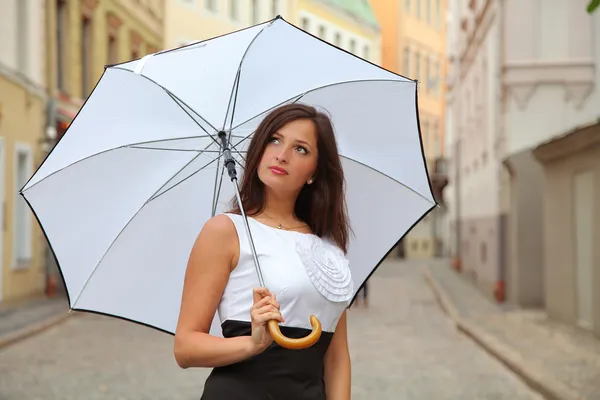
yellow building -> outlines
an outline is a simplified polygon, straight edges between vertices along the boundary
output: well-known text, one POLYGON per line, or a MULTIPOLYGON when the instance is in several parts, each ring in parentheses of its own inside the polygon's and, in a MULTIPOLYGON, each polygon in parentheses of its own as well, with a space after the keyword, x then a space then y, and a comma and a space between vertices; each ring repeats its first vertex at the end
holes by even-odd
POLYGON ((403 242, 403 251, 407 258, 429 258, 439 255, 441 244, 439 231, 440 219, 443 209, 442 190, 447 181, 444 164, 445 100, 446 90, 445 86, 446 64, 446 20, 447 0, 370 0, 381 26, 382 38, 382 67, 419 81, 418 94, 419 117, 423 146, 434 193, 442 208, 435 210, 409 233, 403 242))
POLYGON ((165 14, 165 48, 174 48, 196 41, 217 36, 263 22, 280 15, 289 22, 340 47, 352 52, 375 63, 379 63, 381 59, 379 26, 372 10, 367 2, 352 0, 179 0, 167 2, 165 14))
POLYGON ((44 131, 46 95, 44 88, 44 49, 38 38, 43 36, 44 17, 43 12, 23 1, 4 1, 0 14, 0 25, 2 32, 0 36, 0 207, 0 302, 4 304, 43 293, 45 271, 43 262, 42 235, 33 216, 26 203, 18 192, 28 180, 41 158, 39 143, 44 131))
POLYGON ((381 65, 381 37, 380 26, 368 1, 356 0, 297 0, 297 6, 296 19, 290 21, 304 30, 326 41, 376 64, 381 65))
MULTIPOLYGON (((57 0, 46 2, 46 71, 47 91, 49 96, 45 138, 46 152, 62 136, 101 76, 105 66, 139 58, 146 54, 155 52, 161 49, 163 44, 164 12, 165 0, 57 0)), ((47 254, 48 269, 46 286, 50 293, 57 286, 62 289, 62 284, 52 256, 47 254)))
POLYGON ((104 66, 142 57, 143 55, 157 51, 162 47, 164 0, 60 0, 47 2, 47 26, 46 45, 48 50, 47 59, 48 64, 47 73, 48 90, 51 96, 56 99, 57 135, 59 139, 69 123, 90 93, 103 72, 104 66))
POLYGON ((294 7, 296 0, 175 0, 166 2, 164 48, 168 49, 178 47, 195 41, 207 39, 263 22, 280 15, 290 22, 294 14, 294 7))

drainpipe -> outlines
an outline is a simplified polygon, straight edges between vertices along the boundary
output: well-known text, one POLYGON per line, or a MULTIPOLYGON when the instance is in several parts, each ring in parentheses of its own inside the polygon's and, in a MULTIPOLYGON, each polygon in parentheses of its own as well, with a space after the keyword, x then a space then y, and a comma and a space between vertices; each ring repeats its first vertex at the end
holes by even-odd
MULTIPOLYGON (((45 157, 50 153, 55 143, 57 134, 56 130, 57 116, 57 105, 56 100, 53 96, 49 96, 47 104, 46 117, 47 122, 42 143, 42 147, 45 157)), ((54 271, 54 267, 55 261, 48 243, 46 243, 45 248, 45 292, 48 297, 55 297, 58 281, 57 277, 54 271)))
MULTIPOLYGON (((504 45, 505 22, 505 4, 504 0, 497 0, 497 11, 499 24, 498 31, 497 57, 499 66, 499 76, 498 76, 500 100, 496 104, 496 126, 498 142, 498 158, 504 159, 506 154, 506 145, 508 138, 506 137, 504 115, 505 108, 505 101, 503 93, 504 89, 504 71, 505 61, 503 43, 504 45)), ((498 270, 499 275, 494 290, 494 296, 497 302, 502 303, 506 300, 506 253, 507 249, 506 242, 506 238, 507 234, 506 229, 506 215, 503 216, 503 210, 500 208, 500 214, 497 221, 497 225, 499 234, 497 239, 500 251, 498 253, 498 270)), ((498 180, 502 186, 503 179, 503 172, 506 168, 506 163, 500 163, 498 173, 498 180)), ((499 196, 503 194, 503 188, 501 186, 499 196)), ((501 205, 501 199, 499 199, 499 205, 501 205)))

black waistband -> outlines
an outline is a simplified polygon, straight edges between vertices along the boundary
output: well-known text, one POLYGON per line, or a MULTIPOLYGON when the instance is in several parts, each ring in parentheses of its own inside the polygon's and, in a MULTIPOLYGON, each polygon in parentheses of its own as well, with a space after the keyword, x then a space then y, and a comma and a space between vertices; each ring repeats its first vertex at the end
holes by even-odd
MULTIPOLYGON (((306 349, 296 350, 285 349, 273 342, 270 347, 260 354, 243 361, 227 366, 215 368, 215 373, 231 373, 238 374, 255 379, 270 379, 284 377, 292 377, 297 380, 319 380, 323 378, 323 359, 333 336, 331 332, 322 332, 320 339, 312 346, 306 349)), ((251 330, 250 322, 229 320, 222 323, 223 337, 251 336, 251 330)), ((307 329, 280 326, 281 332, 286 336, 292 338, 299 338, 307 336, 311 331, 307 329)))

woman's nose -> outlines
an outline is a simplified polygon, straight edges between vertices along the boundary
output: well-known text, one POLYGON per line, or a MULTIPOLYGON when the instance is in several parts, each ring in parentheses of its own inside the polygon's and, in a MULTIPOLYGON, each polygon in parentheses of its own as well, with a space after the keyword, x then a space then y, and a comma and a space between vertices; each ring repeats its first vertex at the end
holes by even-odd
POLYGON ((288 162, 289 154, 289 150, 284 148, 284 149, 281 150, 276 156, 277 161, 281 162, 286 163, 288 162))

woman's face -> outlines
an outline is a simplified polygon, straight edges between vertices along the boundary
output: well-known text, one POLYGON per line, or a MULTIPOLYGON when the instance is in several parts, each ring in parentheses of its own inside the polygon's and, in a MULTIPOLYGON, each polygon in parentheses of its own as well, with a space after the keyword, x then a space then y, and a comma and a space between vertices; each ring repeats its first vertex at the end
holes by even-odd
POLYGON ((316 127, 310 119, 299 119, 288 123, 282 127, 269 138, 258 168, 258 177, 266 186, 278 192, 285 193, 299 192, 316 171, 318 156, 316 127))

